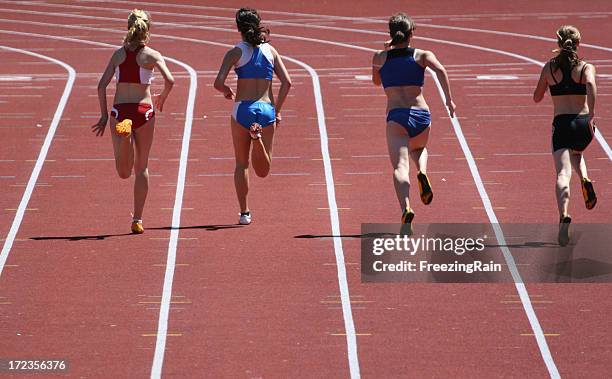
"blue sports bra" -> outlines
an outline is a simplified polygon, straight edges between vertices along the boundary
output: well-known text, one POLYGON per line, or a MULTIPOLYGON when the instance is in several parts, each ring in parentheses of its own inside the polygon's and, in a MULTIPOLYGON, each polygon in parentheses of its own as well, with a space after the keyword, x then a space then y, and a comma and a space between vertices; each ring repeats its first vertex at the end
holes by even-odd
POLYGON ((242 51, 241 57, 235 66, 235 71, 239 79, 242 78, 252 78, 272 80, 273 78, 274 66, 274 58, 269 44, 265 43, 254 47, 250 44, 244 41, 243 41, 236 45, 242 51))
POLYGON ((549 86, 551 96, 572 95, 587 95, 586 85, 581 83, 585 69, 587 65, 586 62, 580 72, 580 78, 578 82, 575 82, 572 78, 571 74, 571 70, 567 70, 561 67, 562 74, 563 76, 560 82, 555 79, 552 67, 552 64, 549 65, 552 77, 556 84, 549 86))
POLYGON ((422 87, 424 84, 424 77, 425 69, 416 62, 414 58, 415 48, 406 48, 392 49, 387 52, 385 62, 379 70, 383 88, 399 86, 418 86, 422 87))

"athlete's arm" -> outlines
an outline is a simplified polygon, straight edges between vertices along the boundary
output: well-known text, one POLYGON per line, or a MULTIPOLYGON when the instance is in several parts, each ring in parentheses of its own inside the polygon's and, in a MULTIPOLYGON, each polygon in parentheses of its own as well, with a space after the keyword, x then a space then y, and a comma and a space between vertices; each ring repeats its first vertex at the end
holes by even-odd
POLYGON ((163 111, 163 107, 166 100, 175 82, 173 77, 166 64, 162 55, 158 52, 154 51, 152 55, 155 60, 155 67, 157 67, 161 74, 164 79, 164 87, 163 91, 159 94, 154 96, 154 103, 156 107, 159 111, 163 111))
POLYGON ((533 94, 533 98, 534 102, 539 103, 543 98, 545 94, 547 88, 548 82, 547 84, 546 73, 548 72, 550 63, 549 61, 542 69, 538 83, 535 89, 533 94))
POLYGON ((225 84, 225 80, 226 80, 231 68, 237 63, 240 58, 242 53, 240 48, 236 47, 228 51, 225 55, 217 76, 214 83, 214 88, 223 93, 224 97, 231 100, 235 98, 235 94, 231 88, 225 84))
POLYGON ((372 81, 376 86, 380 86, 381 84, 381 80, 379 71, 381 66, 380 61, 380 57, 382 53, 382 52, 379 51, 374 54, 372 61, 372 81))
POLYGON ((455 104, 452 99, 449 81, 447 72, 443 65, 438 61, 433 52, 429 51, 423 51, 420 59, 425 67, 429 68, 435 72, 436 76, 442 87, 446 100, 446 105, 448 109, 450 116, 454 117, 455 108, 455 104))
POLYGON ((593 126, 594 112, 595 103, 597 95, 596 76, 596 71, 594 66, 589 64, 585 69, 585 76, 587 92, 587 103, 589 110, 589 122, 590 126, 593 126))
POLYGON ((289 75, 280 55, 272 46, 271 48, 274 58, 274 71, 277 76, 281 82, 275 105, 276 117, 276 122, 278 123, 282 120, 281 114, 281 110, 284 103, 291 87, 292 83, 289 75))
POLYGON ((95 132, 97 136, 102 136, 104 133, 106 125, 108 121, 108 107, 106 95, 106 89, 111 81, 115 71, 115 67, 119 64, 120 56, 122 49, 115 52, 111 58, 102 76, 99 81, 97 88, 99 102, 101 114, 99 121, 91 127, 93 132, 95 132))

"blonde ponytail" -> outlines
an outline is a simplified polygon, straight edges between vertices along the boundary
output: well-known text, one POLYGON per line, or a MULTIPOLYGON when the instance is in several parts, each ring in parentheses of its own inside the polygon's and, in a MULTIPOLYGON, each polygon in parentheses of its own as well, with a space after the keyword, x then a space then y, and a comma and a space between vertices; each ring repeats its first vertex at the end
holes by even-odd
POLYGON ((148 13, 142 10, 134 9, 130 14, 128 18, 128 31, 124 39, 124 44, 134 47, 146 44, 149 40, 150 17, 148 13))

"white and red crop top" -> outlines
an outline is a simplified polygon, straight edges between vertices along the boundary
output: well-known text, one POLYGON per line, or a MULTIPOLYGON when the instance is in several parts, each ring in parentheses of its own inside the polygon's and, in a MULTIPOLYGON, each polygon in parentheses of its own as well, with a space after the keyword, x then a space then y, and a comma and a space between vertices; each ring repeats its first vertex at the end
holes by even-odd
POLYGON ((126 58, 115 70, 115 76, 117 83, 138 83, 148 85, 150 85, 153 79, 153 69, 147 69, 138 65, 136 58, 139 52, 145 46, 139 46, 136 50, 130 51, 127 47, 123 47, 126 53, 126 58))

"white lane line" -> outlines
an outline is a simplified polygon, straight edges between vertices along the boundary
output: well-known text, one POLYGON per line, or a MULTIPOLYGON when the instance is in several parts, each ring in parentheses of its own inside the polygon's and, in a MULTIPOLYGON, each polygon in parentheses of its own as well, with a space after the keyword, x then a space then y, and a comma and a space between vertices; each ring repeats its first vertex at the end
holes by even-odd
POLYGON ((377 171, 375 172, 346 172, 343 174, 348 175, 381 175, 384 173, 381 171, 377 171))
POLYGON ((497 75, 491 74, 489 75, 477 75, 476 78, 478 80, 518 80, 519 78, 518 76, 514 75, 497 75))
POLYGON ((33 78, 30 76, 16 75, 0 75, 0 82, 5 82, 24 81, 31 81, 33 78))
POLYGON ((169 58, 165 58, 183 67, 189 74, 190 78, 188 98, 185 114, 185 120, 183 136, 177 181, 177 185, 173 209, 172 226, 168 248, 168 253, 159 316, 155 351, 151 371, 151 378, 161 378, 166 342, 168 331, 168 322, 173 281, 176 262, 176 255, 179 236, 180 224, 184 190, 185 185, 190 141, 193 121, 195 102, 197 91, 197 73, 192 67, 180 61, 169 58))
MULTIPOLYGON (((197 85, 197 73, 192 67, 178 60, 165 56, 166 60, 182 67, 189 73, 190 80, 189 91, 184 128, 176 191, 171 231, 168 248, 168 253, 159 318, 155 352, 151 372, 151 378, 160 378, 165 349, 172 284, 174 273, 182 204, 185 182, 189 144, 191 133, 197 85)), ((105 43, 66 37, 12 31, 0 30, 0 32, 18 35, 22 35, 73 42, 112 48, 117 46, 105 43)), ((56 24, 36 22, 47 26, 61 26, 56 24)), ((44 160, 39 157, 41 167, 44 160)), ((76 75, 72 69, 73 77, 72 83, 76 75)), ((50 130, 54 132, 53 121, 50 130)), ((0 260, 0 270, 4 262, 0 260)), ((98 32, 106 29, 97 28, 98 32)), ((3 248, 3 259, 6 260, 3 248)), ((157 37, 169 38, 164 36, 157 37)))
MULTIPOLYGON (((537 342, 541 354, 549 373, 552 378, 561 378, 551 353, 540 323, 534 310, 526 287, 521 277, 511 252, 506 245, 505 237, 494 210, 491 201, 485 188, 475 161, 459 122, 456 117, 451 117, 451 121, 456 134, 481 198, 486 212, 511 274, 517 291, 524 310, 528 318, 532 330, 537 342)), ((428 69, 435 81, 440 95, 443 100, 445 99, 441 84, 433 72, 428 69)))
MULTIPOLYGON (((68 72, 68 77, 61 97, 55 112, 39 154, 33 169, 9 231, 0 254, 0 277, 19 229, 29 202, 47 155, 57 128, 73 87, 76 76, 76 72, 71 66, 64 62, 51 57, 26 50, 14 48, 6 46, 0 46, 0 50, 15 52, 46 60, 55 64, 59 65, 68 72)), ((0 30, 0 33, 9 34, 14 34, 12 31, 0 30)))
POLYGON ((342 245, 340 224, 335 194, 335 187, 330 156, 328 139, 322 93, 319 78, 317 72, 310 66, 300 61, 285 56, 284 58, 306 69, 311 74, 320 136, 321 150, 325 172, 325 178, 332 231, 337 272, 347 345, 350 375, 352 379, 356 379, 360 378, 360 371, 355 328, 350 301, 350 297, 345 264, 344 253, 342 245))

